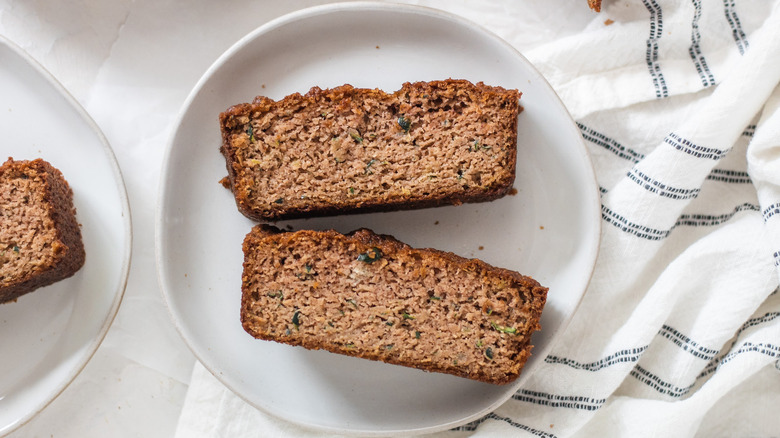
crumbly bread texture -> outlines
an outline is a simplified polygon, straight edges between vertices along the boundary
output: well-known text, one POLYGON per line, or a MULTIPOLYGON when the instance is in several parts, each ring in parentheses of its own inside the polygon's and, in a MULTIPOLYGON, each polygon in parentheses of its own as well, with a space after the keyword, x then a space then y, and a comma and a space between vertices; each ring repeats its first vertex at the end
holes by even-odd
POLYGON ((275 220, 360 212, 408 209, 493 200, 506 194, 514 183, 517 148, 517 127, 520 91, 451 79, 442 81, 405 83, 399 91, 389 94, 377 89, 358 89, 348 85, 326 90, 314 87, 305 95, 295 93, 277 101, 261 96, 252 103, 235 105, 219 116, 223 141, 220 149, 226 160, 228 176, 222 183, 233 192, 239 211, 254 220, 275 220))
POLYGON ((85 257, 80 228, 77 222, 73 205, 73 193, 60 171, 44 160, 18 161, 9 158, 0 168, 0 257, 0 303, 11 301, 24 294, 71 276, 83 266, 85 257))
POLYGON ((590 8, 597 12, 600 12, 602 0, 588 0, 588 4, 590 8))
POLYGON ((433 249, 415 249, 392 238, 364 229, 345 235, 332 231, 309 231, 284 232, 268 225, 258 225, 246 236, 243 246, 245 256, 242 286, 241 320, 245 331, 257 338, 454 375, 501 385, 516 380, 529 356, 531 335, 540 328, 539 319, 546 300, 547 289, 532 278, 476 260, 433 249))

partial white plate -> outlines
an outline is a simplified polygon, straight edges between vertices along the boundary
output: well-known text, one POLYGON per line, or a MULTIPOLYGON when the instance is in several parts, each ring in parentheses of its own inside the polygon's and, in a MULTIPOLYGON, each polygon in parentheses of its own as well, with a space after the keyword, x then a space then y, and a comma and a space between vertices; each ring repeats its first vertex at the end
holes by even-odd
POLYGON ((276 416, 318 430, 365 435, 430 432, 458 426, 494 409, 509 398, 535 370, 560 331, 566 326, 588 283, 595 262, 600 232, 600 213, 598 192, 590 161, 577 127, 552 89, 527 60, 501 39, 468 21, 431 9, 390 4, 364 2, 336 4, 299 11, 268 23, 241 39, 210 67, 187 99, 170 141, 163 172, 158 209, 156 244, 160 284, 175 324, 194 354, 217 378, 253 406, 276 416), (277 99, 294 92, 306 93, 311 86, 331 87, 343 84, 394 91, 405 81, 444 79, 452 77, 521 89, 524 109, 519 118, 518 194, 488 203, 400 212, 346 216, 288 222, 295 228, 336 229, 345 233, 361 226, 392 235, 413 246, 440 248, 533 276, 551 289, 533 356, 517 383, 500 386, 257 340, 243 332, 239 319, 242 255, 241 240, 254 224, 237 212, 232 195, 217 182, 226 174, 224 161, 218 150, 220 139, 217 115, 233 104, 250 101, 259 93, 277 99))
POLYGON ((45 408, 80 372, 95 352, 112 322, 121 301, 128 275, 131 250, 131 224, 128 201, 123 181, 111 148, 95 123, 75 100, 47 71, 16 45, 0 36, 0 160, 43 158, 62 171, 74 193, 74 201, 86 251, 85 265, 72 277, 23 296, 15 302, 0 304, 0 436, 9 433, 45 408))

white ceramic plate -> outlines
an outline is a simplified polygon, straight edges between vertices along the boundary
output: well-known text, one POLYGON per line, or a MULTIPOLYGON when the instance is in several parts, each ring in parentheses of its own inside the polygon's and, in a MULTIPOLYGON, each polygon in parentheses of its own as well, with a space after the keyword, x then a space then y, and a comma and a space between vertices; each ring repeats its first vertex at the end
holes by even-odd
POLYGON ((131 249, 131 233, 128 201, 119 169, 109 145, 97 126, 82 108, 48 72, 14 44, 0 37, 0 158, 28 159, 43 158, 62 171, 72 188, 86 253, 85 265, 72 277, 20 297, 16 302, 0 304, 0 436, 8 433, 30 419, 56 397, 76 376, 90 359, 105 335, 121 302, 127 279, 131 249))
POLYGON ((236 43, 208 70, 187 99, 171 139, 165 163, 157 219, 157 257, 161 284, 175 324, 199 360, 221 381, 249 403, 278 417, 316 429, 363 435, 430 432, 460 425, 485 413, 507 400, 533 371, 574 311, 587 285, 596 257, 601 224, 598 193, 589 159, 579 131, 556 95, 532 65, 508 44, 470 22, 430 9, 379 3, 343 3, 299 11, 266 24, 236 43), (226 174, 224 159, 218 152, 220 137, 217 115, 233 104, 247 102, 259 93, 277 99, 293 92, 307 92, 311 86, 330 87, 344 84, 395 91, 405 81, 442 79, 452 77, 521 89, 524 109, 519 118, 518 194, 488 203, 410 211, 282 222, 297 228, 336 229, 345 233, 361 226, 392 235, 413 246, 440 248, 533 276, 551 289, 533 356, 517 383, 499 386, 252 339, 241 329, 239 312, 243 238, 254 224, 237 212, 232 195, 217 182, 226 174))

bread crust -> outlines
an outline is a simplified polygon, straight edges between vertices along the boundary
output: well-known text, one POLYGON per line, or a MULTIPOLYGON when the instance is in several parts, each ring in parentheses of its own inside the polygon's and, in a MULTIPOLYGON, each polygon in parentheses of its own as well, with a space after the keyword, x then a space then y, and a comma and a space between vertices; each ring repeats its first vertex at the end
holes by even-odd
MULTIPOLYGON (((530 339, 533 332, 540 329, 539 320, 546 301, 547 289, 531 278, 506 269, 494 267, 478 259, 467 259, 448 252, 427 248, 415 249, 388 235, 379 235, 368 229, 360 229, 344 235, 332 230, 326 231, 303 230, 294 232, 282 231, 275 227, 263 224, 255 227, 247 236, 243 245, 245 256, 242 286, 241 321, 246 332, 259 339, 274 341, 316 350, 321 349, 340 354, 415 368, 433 372, 445 373, 493 384, 505 384, 513 381, 517 378, 530 355, 531 348, 530 339), (355 245, 356 251, 364 251, 370 248, 378 248, 385 257, 405 261, 439 259, 448 264, 452 271, 471 272, 484 279, 502 279, 525 293, 523 300, 527 313, 523 316, 526 330, 510 336, 518 336, 511 348, 517 351, 501 352, 512 357, 511 363, 497 368, 492 366, 491 358, 478 367, 454 364, 446 360, 433 357, 414 357, 413 352, 407 351, 398 355, 390 353, 376 345, 372 347, 358 348, 349 347, 340 342, 324 342, 316 336, 291 336, 269 330, 268 315, 259 315, 271 309, 259 307, 258 292, 248 277, 256 266, 252 254, 265 248, 290 246, 306 239, 325 242, 339 241, 355 245)), ((449 322, 470 325, 473 321, 457 320, 440 322, 444 325, 449 322)), ((456 352, 443 352, 442 357, 450 353, 457 357, 456 352)))
MULTIPOLYGON (((0 180, 19 178, 32 181, 40 187, 43 197, 39 201, 46 211, 46 218, 40 218, 39 224, 49 220, 53 225, 53 236, 46 249, 53 254, 51 262, 19 272, 3 272, 0 281, 0 303, 12 301, 25 294, 74 275, 83 265, 86 257, 80 229, 73 204, 73 194, 72 190, 60 171, 42 159, 13 161, 10 157, 0 168, 0 180)), ((15 250, 8 251, 9 242, 0 242, 5 253, 0 271, 5 271, 7 257, 17 257, 15 250)), ((6 211, 0 221, 0 226, 7 229, 11 220, 9 207, 3 206, 6 211)), ((8 231, 3 229, 3 234, 8 236, 8 231)), ((33 233, 42 230, 28 230, 33 233)))
MULTIPOLYGON (((238 104, 221 113, 219 118, 222 136, 220 151, 225 158, 228 175, 225 184, 234 194, 237 207, 241 213, 253 220, 266 221, 347 214, 414 209, 494 200, 503 196, 511 189, 514 182, 517 153, 517 116, 522 109, 519 104, 520 92, 482 83, 473 84, 465 80, 448 79, 440 81, 405 83, 401 89, 389 95, 382 90, 355 88, 348 84, 331 89, 322 89, 314 87, 304 95, 293 93, 276 102, 260 95, 251 103, 238 104), (262 208, 257 207, 257 197, 263 196, 250 188, 253 183, 246 173, 247 165, 236 152, 245 144, 242 127, 252 118, 288 108, 298 108, 325 102, 332 103, 335 112, 363 111, 361 108, 351 107, 356 99, 387 100, 388 98, 403 101, 407 96, 424 94, 427 90, 466 91, 487 100, 500 101, 509 126, 501 135, 505 135, 507 145, 505 163, 502 170, 490 176, 495 179, 486 187, 464 185, 457 190, 445 189, 421 193, 399 193, 391 190, 373 198, 345 199, 332 196, 327 199, 312 200, 304 203, 298 201, 294 206, 278 205, 269 200, 262 208)), ((322 149, 328 145, 320 145, 322 149)))

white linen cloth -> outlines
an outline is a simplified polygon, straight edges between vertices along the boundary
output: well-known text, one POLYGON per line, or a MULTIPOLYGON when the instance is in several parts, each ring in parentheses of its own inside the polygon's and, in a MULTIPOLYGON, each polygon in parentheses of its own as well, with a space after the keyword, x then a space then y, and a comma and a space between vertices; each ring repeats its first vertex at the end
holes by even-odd
MULTIPOLYGON (((601 14, 593 14, 584 31, 542 43, 524 53, 552 84, 577 121, 591 153, 602 195, 603 235, 596 270, 583 301, 568 329, 527 383, 505 404, 484 418, 438 436, 778 436, 780 426, 780 295, 778 291, 780 248, 780 1, 608 1, 601 14)), ((196 365, 177 431, 177 438, 321 436, 254 410, 227 390, 200 366, 196 365)), ((509 28, 528 22, 522 2, 489 1, 450 7, 519 46, 509 28)), ((557 28, 560 11, 537 17, 537 28, 557 28)))

